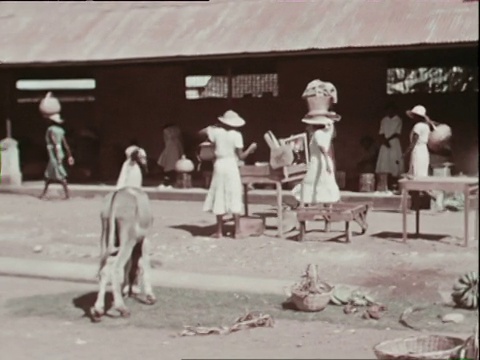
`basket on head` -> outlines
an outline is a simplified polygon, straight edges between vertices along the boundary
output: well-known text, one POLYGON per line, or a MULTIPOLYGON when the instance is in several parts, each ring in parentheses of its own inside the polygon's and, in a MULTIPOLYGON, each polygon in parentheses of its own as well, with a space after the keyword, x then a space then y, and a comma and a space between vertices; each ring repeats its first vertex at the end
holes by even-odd
POLYGON ((326 308, 330 301, 334 288, 332 287, 330 291, 324 293, 318 294, 310 294, 306 295, 300 291, 292 290, 291 301, 295 306, 298 310, 302 311, 311 312, 318 312, 323 310, 326 308))
POLYGON ((47 117, 60 113, 61 110, 61 106, 59 100, 55 97, 53 96, 51 92, 48 92, 45 97, 41 100, 39 105, 39 109, 42 114, 47 117))
POLYGON ((464 340, 459 338, 433 335, 429 336, 423 336, 397 339, 393 340, 385 341, 376 345, 373 350, 378 360, 422 360, 449 359, 452 355, 456 355, 464 343, 464 340))

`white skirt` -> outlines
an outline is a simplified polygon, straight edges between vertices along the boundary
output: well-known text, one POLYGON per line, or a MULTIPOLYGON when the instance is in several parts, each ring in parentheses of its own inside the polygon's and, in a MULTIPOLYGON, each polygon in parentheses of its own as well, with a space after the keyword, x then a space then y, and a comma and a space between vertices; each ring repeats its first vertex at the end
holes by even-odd
POLYGON ((417 144, 413 149, 411 154, 410 163, 410 172, 413 176, 418 177, 424 177, 428 176, 429 171, 430 157, 428 149, 426 144, 417 144))
POLYGON ((301 184, 296 185, 292 190, 292 193, 296 200, 305 204, 334 203, 339 201, 341 197, 339 188, 335 178, 333 160, 328 156, 319 155, 321 157, 312 156, 307 172, 301 184), (329 162, 329 167, 332 169, 332 173, 327 172, 325 160, 329 162))
POLYGON ((404 169, 404 163, 402 155, 401 145, 398 138, 395 138, 390 141, 390 148, 384 145, 381 146, 379 152, 376 167, 376 173, 387 173, 393 176, 398 177, 403 173, 404 169))
POLYGON ((207 212, 211 212, 216 215, 235 214, 243 214, 242 187, 241 178, 237 160, 236 158, 220 158, 215 161, 210 187, 204 204, 203 210, 207 212))

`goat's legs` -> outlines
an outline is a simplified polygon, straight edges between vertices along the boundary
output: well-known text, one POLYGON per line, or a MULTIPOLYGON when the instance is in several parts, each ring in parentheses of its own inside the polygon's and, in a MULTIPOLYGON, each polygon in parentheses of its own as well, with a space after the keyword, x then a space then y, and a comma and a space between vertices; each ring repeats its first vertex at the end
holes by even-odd
POLYGON ((139 262, 140 274, 142 291, 146 296, 145 300, 147 304, 151 305, 156 302, 156 298, 153 292, 151 281, 151 275, 150 252, 149 254, 150 248, 150 242, 148 238, 144 238, 142 245, 142 253, 139 262))
POLYGON ((122 294, 122 285, 125 274, 125 265, 129 260, 131 256, 133 248, 136 242, 128 239, 128 230, 123 227, 120 230, 120 248, 111 269, 112 284, 112 288, 114 301, 114 308, 120 312, 121 316, 128 317, 130 313, 124 302, 122 294))
POLYGON ((99 290, 97 296, 96 302, 91 310, 91 316, 94 321, 99 321, 101 316, 105 314, 105 301, 106 289, 108 284, 110 280, 110 275, 112 270, 112 266, 115 259, 111 257, 108 257, 99 272, 99 290))

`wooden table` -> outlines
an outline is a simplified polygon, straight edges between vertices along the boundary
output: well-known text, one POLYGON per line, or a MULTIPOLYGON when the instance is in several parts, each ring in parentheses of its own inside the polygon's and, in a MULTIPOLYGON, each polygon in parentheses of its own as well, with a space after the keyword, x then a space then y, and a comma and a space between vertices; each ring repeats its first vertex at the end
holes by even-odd
MULTIPOLYGON (((470 195, 472 192, 476 193, 477 204, 476 215, 476 237, 478 240, 479 226, 479 215, 478 198, 479 194, 478 183, 478 178, 468 177, 435 177, 420 177, 403 179, 399 180, 399 185, 402 191, 402 206, 403 228, 403 242, 407 242, 407 203, 409 191, 429 191, 462 192, 464 196, 464 246, 468 246, 469 236, 469 223, 470 201, 470 195)), ((416 235, 419 236, 419 222, 420 218, 419 214, 420 210, 416 208, 416 235)))
POLYGON ((248 216, 248 186, 255 184, 271 184, 275 185, 277 204, 277 212, 278 224, 277 237, 283 238, 283 197, 282 186, 283 184, 302 180, 305 174, 304 167, 298 166, 295 170, 291 172, 291 176, 285 177, 285 172, 282 168, 277 171, 273 171, 266 169, 264 170, 254 166, 250 166, 246 166, 240 167, 241 178, 244 189, 244 196, 245 216, 248 216))
POLYGON ((346 242, 350 242, 351 238, 351 233, 350 222, 353 221, 357 222, 361 228, 361 234, 364 234, 368 228, 367 218, 368 210, 372 207, 372 203, 340 203, 334 203, 329 206, 316 205, 314 206, 301 207, 296 210, 298 220, 300 224, 300 232, 298 237, 298 241, 303 241, 306 231, 306 221, 314 221, 323 220, 328 223, 343 221, 345 222, 345 228, 346 242))

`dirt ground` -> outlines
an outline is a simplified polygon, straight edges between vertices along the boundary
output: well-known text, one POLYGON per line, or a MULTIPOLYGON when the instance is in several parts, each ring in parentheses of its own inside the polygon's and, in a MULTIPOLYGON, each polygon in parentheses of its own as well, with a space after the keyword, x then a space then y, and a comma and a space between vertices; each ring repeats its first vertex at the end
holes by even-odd
MULTIPOLYGON (((194 202, 168 202, 152 201, 155 219, 151 237, 153 266, 179 271, 285 279, 297 279, 309 263, 318 264, 323 278, 329 282, 365 286, 387 297, 407 297, 413 301, 430 302, 448 300, 452 283, 459 275, 478 268, 478 240, 472 240, 468 248, 461 247, 463 217, 461 213, 422 214, 421 229, 426 235, 403 244, 399 239, 401 228, 401 214, 393 212, 372 212, 369 216, 369 230, 366 235, 354 237, 352 243, 347 244, 341 239, 328 240, 341 234, 342 224, 334 224, 330 234, 318 231, 322 226, 313 224, 308 227, 317 231, 309 233, 304 243, 275 238, 275 218, 268 219, 269 229, 265 236, 241 240, 208 238, 213 231, 213 216, 201 212, 202 204, 194 202)), ((177 338, 169 331, 117 326, 107 331, 80 319, 76 322, 31 317, 21 318, 8 316, 3 307, 1 311, 0 349, 12 359, 104 359, 108 357, 123 359, 134 357, 171 359, 192 358, 331 358, 373 358, 372 347, 377 342, 401 336, 413 335, 411 331, 367 329, 351 329, 341 324, 279 320, 274 329, 255 329, 223 337, 177 338)), ((42 201, 28 196, 1 194, 0 225, 0 255, 6 256, 91 262, 98 262, 100 227, 99 214, 102 198, 42 201)), ((0 278, 1 300, 41 293, 95 290, 93 285, 12 278, 0 278)), ((252 206, 252 212, 273 212, 267 206, 252 206)), ((409 218, 409 230, 414 230, 413 213, 409 218)), ((474 229, 474 217, 472 213, 471 234, 474 229)))
MULTIPOLYGON (((151 201, 155 217, 151 238, 153 266, 167 269, 190 272, 286 279, 297 279, 309 263, 318 264, 322 275, 328 282, 365 286, 381 291, 387 291, 390 296, 405 296, 430 301, 439 299, 439 293, 448 292, 453 282, 459 275, 478 268, 478 240, 471 239, 468 249, 461 246, 463 233, 463 213, 450 213, 434 214, 426 211, 422 213, 421 226, 422 238, 409 240, 406 244, 401 242, 401 214, 396 212, 370 212, 369 217, 369 229, 366 235, 354 237, 352 242, 348 244, 341 238, 342 223, 333 224, 331 233, 322 233, 323 224, 309 224, 308 229, 316 230, 307 234, 307 241, 300 243, 275 237, 275 217, 267 219, 268 230, 265 236, 235 241, 231 238, 213 239, 207 236, 213 232, 213 216, 202 212, 202 204, 197 202, 151 201)), ((0 213, 0 255, 89 262, 98 262, 100 227, 99 214, 102 198, 85 199, 75 198, 68 201, 58 200, 43 201, 27 196, 2 194, 0 213), (34 247, 40 245, 41 252, 35 252, 34 247)), ((273 213, 271 208, 266 206, 252 206, 251 212, 273 213)), ((409 214, 409 231, 414 232, 414 215, 409 214)), ((470 233, 474 234, 474 215, 472 211, 470 233)))
MULTIPOLYGON (((7 358, 16 360, 45 359, 59 360, 82 359, 102 360, 108 358, 120 360, 127 359, 156 359, 169 360, 192 359, 349 359, 362 359, 375 358, 371 348, 377 343, 389 339, 413 335, 411 331, 404 331, 365 329, 353 329, 340 324, 336 325, 319 322, 299 322, 283 320, 276 321, 274 328, 261 328, 242 331, 225 336, 215 335, 200 337, 180 337, 174 332, 169 330, 141 328, 123 325, 121 321, 111 321, 108 327, 92 324, 86 319, 80 317, 71 321, 46 317, 17 317, 10 314, 4 304, 9 299, 41 294, 54 294, 72 291, 82 293, 97 289, 92 285, 10 277, 0 277, 0 338, 0 347, 7 358)), ((449 334, 465 338, 466 334, 449 334)))

